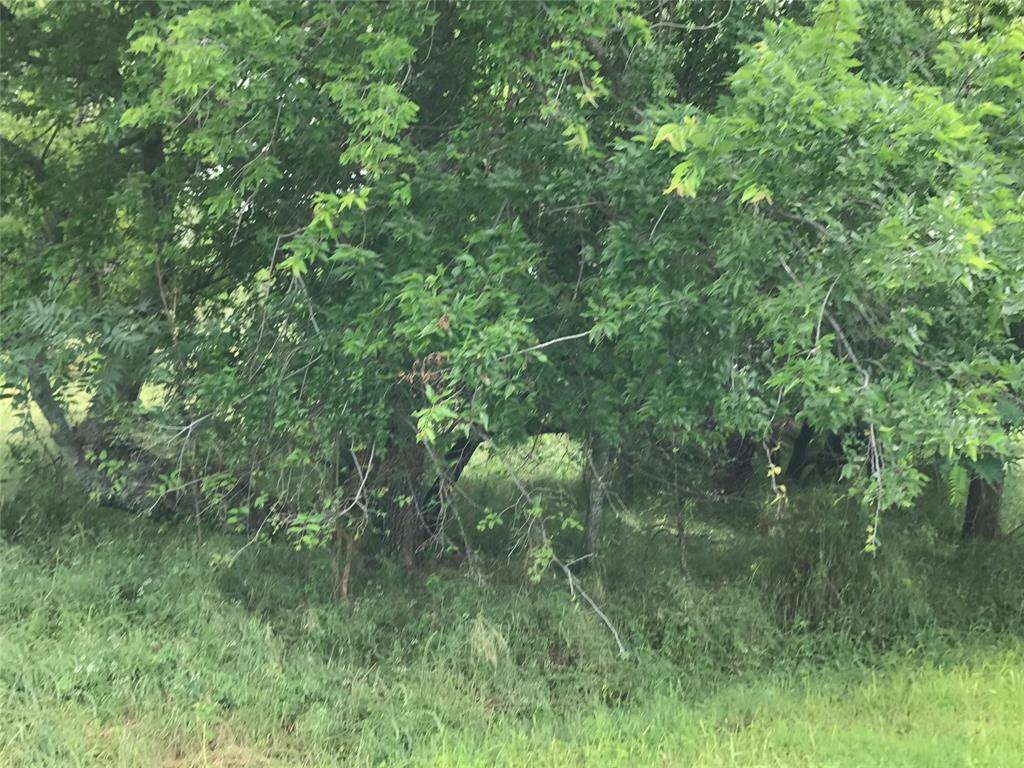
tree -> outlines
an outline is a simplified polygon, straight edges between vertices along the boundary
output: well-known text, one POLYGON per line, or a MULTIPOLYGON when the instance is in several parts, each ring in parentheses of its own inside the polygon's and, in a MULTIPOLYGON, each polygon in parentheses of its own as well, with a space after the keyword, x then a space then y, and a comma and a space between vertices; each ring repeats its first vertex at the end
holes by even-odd
MULTIPOLYGON (((713 456, 764 444, 775 465, 773 437, 787 423, 842 438, 844 482, 877 514, 913 502, 933 458, 1013 458, 1019 421, 1000 416, 1020 402, 1022 283, 1021 49, 1020 11, 993 6, 977 24, 936 3, 713 4, 612 1, 598 3, 448 4, 164 3, 96 9, 74 4, 12 3, 3 27, 4 376, 17 398, 38 403, 67 462, 99 495, 144 509, 178 505, 285 529, 302 545, 382 534, 410 568, 445 516, 445 496, 477 445, 513 446, 555 430, 613 453, 644 455, 647 446, 713 456), (87 394, 89 413, 75 419, 69 402, 75 388, 87 394)), ((598 547, 599 504, 591 503, 590 550, 598 547)))
MULTIPOLYGON (((858 479, 854 462, 843 469, 878 510, 911 504, 925 479, 921 469, 931 458, 988 452, 1004 457, 1016 452, 1000 414, 1000 403, 1018 401, 1021 382, 1020 349, 1012 331, 1021 281, 1020 171, 1016 153, 1006 152, 1003 136, 1021 135, 1012 101, 1020 91, 1022 29, 1017 21, 984 44, 986 66, 1000 71, 1000 84, 982 97, 962 79, 979 76, 953 63, 955 45, 940 47, 947 85, 910 80, 900 85, 869 81, 853 54, 860 41, 860 15, 854 3, 822 3, 810 28, 787 23, 772 27, 730 80, 732 95, 714 115, 692 114, 662 126, 652 140, 684 157, 671 172, 667 192, 715 209, 706 245, 716 268, 705 290, 739 325, 735 340, 759 342, 735 353, 733 367, 751 377, 764 413, 791 412, 816 431, 857 431, 866 472, 858 479), (772 412, 770 392, 777 392, 778 407, 772 412)), ((982 43, 963 43, 976 52, 982 43)))

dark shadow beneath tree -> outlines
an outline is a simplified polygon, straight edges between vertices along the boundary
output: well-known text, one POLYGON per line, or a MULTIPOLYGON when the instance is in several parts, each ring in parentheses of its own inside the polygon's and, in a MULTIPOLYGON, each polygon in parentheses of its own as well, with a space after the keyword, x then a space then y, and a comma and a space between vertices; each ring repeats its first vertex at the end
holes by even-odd
POLYGON ((962 534, 964 538, 991 540, 999 538, 1001 527, 1001 505, 1003 490, 1003 478, 990 480, 977 473, 972 473, 968 490, 962 534))

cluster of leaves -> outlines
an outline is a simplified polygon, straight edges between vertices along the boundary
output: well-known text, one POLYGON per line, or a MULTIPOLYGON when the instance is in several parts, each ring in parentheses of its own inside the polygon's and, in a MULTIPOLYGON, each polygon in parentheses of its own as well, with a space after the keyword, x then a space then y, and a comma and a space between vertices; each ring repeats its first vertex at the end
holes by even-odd
POLYGON ((884 508, 911 503, 924 482, 923 468, 929 461, 1013 455, 1008 427, 1021 424, 1020 314, 1022 207, 1019 155, 1003 144, 1007 135, 1021 136, 1014 105, 1024 91, 1024 29, 1018 21, 988 40, 941 44, 932 81, 877 82, 863 76, 857 54, 861 16, 854 2, 820 5, 811 28, 788 23, 768 27, 766 38, 746 51, 742 65, 729 80, 731 95, 715 112, 662 126, 653 139, 681 157, 664 192, 684 198, 684 206, 714 206, 707 243, 715 271, 703 294, 728 310, 736 325, 732 338, 754 345, 736 352, 734 366, 754 374, 763 409, 771 407, 771 391, 788 411, 821 431, 870 433, 875 461, 885 461, 886 483, 875 470, 868 493, 884 508), (986 63, 982 69, 968 64, 971 55, 986 63))
POLYGON ((151 464, 161 496, 188 497, 235 520, 270 518, 307 542, 322 541, 336 524, 358 528, 414 511, 469 440, 511 445, 554 430, 621 448, 660 444, 713 453, 738 434, 772 447, 780 425, 802 422, 844 440, 850 485, 877 510, 911 503, 931 462, 1010 458, 1021 415, 1024 274, 1020 98, 1024 90, 1024 32, 1018 8, 994 8, 976 24, 946 3, 729 3, 609 0, 605 2, 355 4, 218 2, 104 6, 24 2, 5 7, 3 101, 4 377, 14 396, 41 405, 67 458, 93 483, 92 455, 65 413, 72 384, 92 396, 86 421, 131 442, 132 461, 151 464))

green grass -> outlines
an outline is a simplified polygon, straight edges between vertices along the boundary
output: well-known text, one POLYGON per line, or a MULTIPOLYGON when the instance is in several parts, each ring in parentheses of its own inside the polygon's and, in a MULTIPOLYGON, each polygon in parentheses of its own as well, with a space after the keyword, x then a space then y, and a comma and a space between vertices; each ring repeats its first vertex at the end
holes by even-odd
MULTIPOLYGON (((246 549, 231 568, 210 567, 216 555, 237 550, 242 540, 184 525, 164 525, 93 512, 44 533, 21 530, 0 545, 0 709, 3 713, 0 765, 9 766, 182 766, 475 765, 858 766, 1011 766, 1024 751, 1024 650, 1013 608, 1021 582, 994 596, 966 622, 964 606, 915 617, 904 632, 853 637, 839 627, 809 632, 781 624, 762 588, 749 582, 715 588, 649 583, 643 586, 660 607, 607 587, 602 599, 630 642, 631 657, 619 660, 602 626, 554 581, 534 587, 495 583, 481 587, 457 570, 412 581, 387 567, 363 577, 359 597, 346 606, 330 602, 330 558, 272 543, 246 549)), ((945 605, 970 598, 959 591, 955 578, 946 587, 945 605)))
MULTIPOLYGON (((681 577, 673 538, 645 528, 661 515, 655 497, 618 508, 600 581, 588 573, 583 581, 624 636, 630 655, 620 659, 605 627, 552 576, 535 585, 507 561, 508 525, 473 533, 483 583, 467 568, 435 562, 414 578, 402 574, 387 560, 364 559, 355 571, 355 598, 346 605, 331 600, 333 564, 329 551, 296 551, 284 541, 256 542, 189 521, 161 523, 83 505, 72 485, 22 472, 23 487, 7 491, 0 522, 0 766, 258 766, 943 766, 1014 766, 1024 745, 1024 536, 989 545, 963 546, 956 539, 956 514, 936 502, 886 522, 886 547, 877 559, 862 555, 863 520, 814 490, 796 499, 783 522, 786 535, 767 535, 747 509, 702 503, 693 507, 687 556, 691 573, 681 577)), ((562 514, 572 509, 578 474, 567 468, 565 445, 543 440, 517 466, 562 514)), ((473 531, 473 509, 506 506, 511 490, 501 465, 483 455, 462 482, 467 526, 473 531)), ((1007 488, 1006 515, 1010 527, 1024 517, 1020 479, 1007 488)), ((570 529, 560 545, 574 546, 570 529)))
POLYGON ((1024 755, 1024 658, 1020 644, 997 650, 990 648, 978 652, 970 663, 944 666, 909 660, 881 660, 881 669, 841 668, 779 678, 770 676, 728 687, 699 705, 685 705, 683 696, 662 695, 639 709, 622 712, 604 711, 570 719, 555 730, 548 725, 533 731, 503 727, 469 739, 460 736, 431 756, 428 764, 450 766, 528 765, 535 766, 593 765, 610 766, 660 765, 671 766, 936 766, 1012 766, 1024 755))

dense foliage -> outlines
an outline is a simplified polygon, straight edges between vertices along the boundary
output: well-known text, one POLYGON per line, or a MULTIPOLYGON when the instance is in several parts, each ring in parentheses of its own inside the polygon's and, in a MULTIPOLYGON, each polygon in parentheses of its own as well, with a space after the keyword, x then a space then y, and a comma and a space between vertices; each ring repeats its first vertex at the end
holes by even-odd
MULTIPOLYGON (((36 3, 4 4, 2 101, 3 377, 14 399, 37 404, 67 465, 102 500, 143 510, 187 509, 258 529, 285 528, 301 543, 357 543, 381 531, 411 567, 426 541, 469 546, 449 503, 461 471, 481 443, 498 452, 544 433, 564 433, 589 447, 589 549, 599 548, 602 486, 612 460, 719 491, 720 475, 769 474, 772 503, 783 504, 809 442, 832 457, 826 480, 865 504, 868 549, 879 546, 882 513, 912 505, 929 478, 964 467, 972 474, 967 532, 995 533, 1002 469, 1019 448, 1024 378, 1024 22, 1019 2, 701 2, 650 0, 562 3, 36 3)), ((515 511, 538 568, 560 561, 548 541, 545 498, 525 488, 515 511)))

